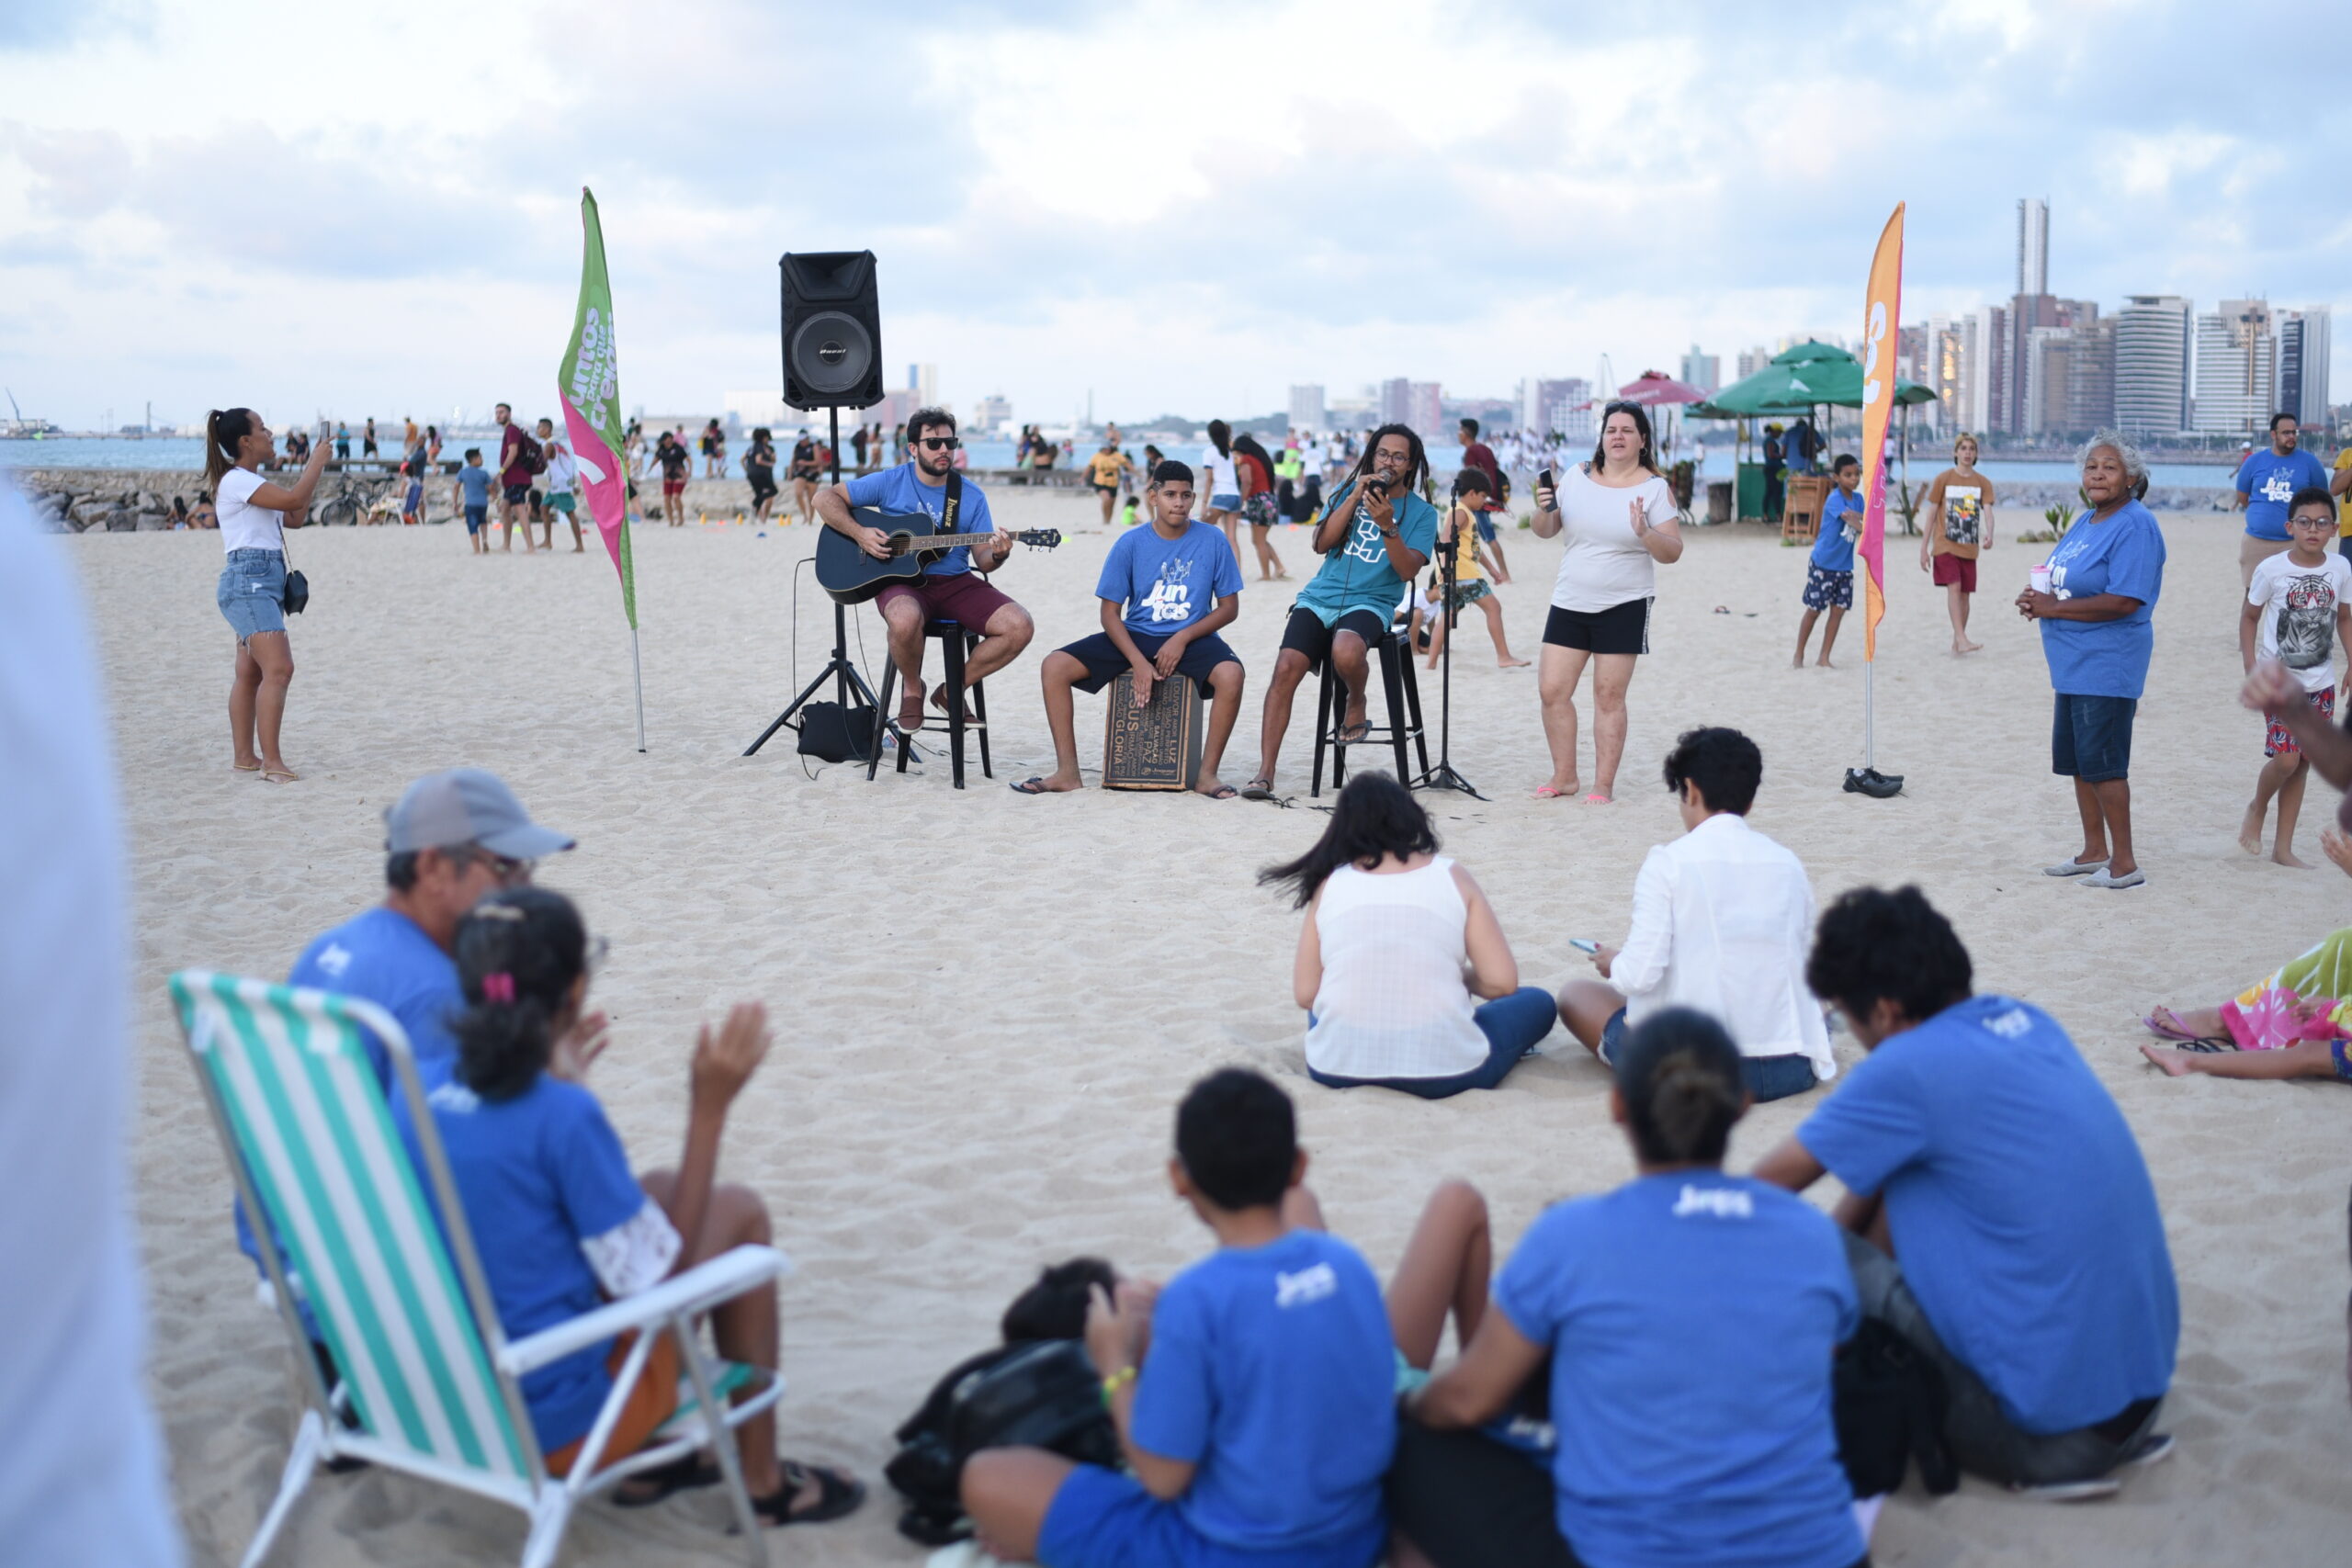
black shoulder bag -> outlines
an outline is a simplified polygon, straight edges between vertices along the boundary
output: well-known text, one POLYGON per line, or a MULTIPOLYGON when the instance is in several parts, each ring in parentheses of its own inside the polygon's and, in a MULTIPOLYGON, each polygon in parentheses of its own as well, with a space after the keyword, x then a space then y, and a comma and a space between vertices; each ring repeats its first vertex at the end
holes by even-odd
POLYGON ((279 531, 281 557, 288 567, 281 596, 281 608, 286 615, 300 615, 306 608, 309 596, 307 580, 303 573, 292 568, 286 544, 286 533, 281 513, 279 531))

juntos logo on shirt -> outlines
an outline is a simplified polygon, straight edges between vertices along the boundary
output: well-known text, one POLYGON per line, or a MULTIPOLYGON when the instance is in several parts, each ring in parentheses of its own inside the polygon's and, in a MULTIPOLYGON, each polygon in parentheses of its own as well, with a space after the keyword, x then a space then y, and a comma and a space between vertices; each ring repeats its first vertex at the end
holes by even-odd
POLYGON ((1333 1295, 1337 1289, 1336 1273, 1328 1263, 1319 1263, 1310 1268, 1295 1273, 1278 1272, 1276 1276, 1276 1307, 1284 1310, 1319 1301, 1333 1295))
POLYGON ((2016 1040, 2030 1032, 2032 1027, 2031 1021, 2022 1009, 2012 1009, 1983 1020, 1983 1027, 2006 1039, 2016 1040))
POLYGON ((1747 1219, 1753 1217, 1753 1202, 1750 1193, 1738 1190, 1709 1190, 1687 1184, 1681 1188, 1672 1213, 1673 1217, 1681 1218, 1702 1214, 1720 1219, 1747 1219))
POLYGON ((340 978, 345 973, 353 956, 349 951, 337 944, 331 944, 318 956, 317 966, 330 976, 340 978))

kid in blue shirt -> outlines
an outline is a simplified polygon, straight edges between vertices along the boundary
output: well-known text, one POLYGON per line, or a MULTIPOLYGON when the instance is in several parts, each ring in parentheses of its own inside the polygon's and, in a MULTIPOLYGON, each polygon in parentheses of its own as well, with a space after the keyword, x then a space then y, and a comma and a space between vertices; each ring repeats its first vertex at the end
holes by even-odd
POLYGON ((1866 508, 1857 494, 1861 471, 1858 459, 1851 455, 1840 455, 1832 468, 1836 486, 1826 502, 1809 561, 1808 577, 1802 599, 1804 609, 1793 666, 1803 668, 1806 647, 1820 612, 1828 614, 1817 662, 1821 668, 1831 668, 1831 651, 1844 614, 1852 604, 1854 549, 1866 508))
POLYGON ((1633 1144, 1640 1175, 1615 1191, 1555 1205, 1528 1230, 1486 1301, 1487 1224, 1483 1203, 1458 1182, 1439 1190, 1408 1247, 1388 1293, 1399 1344, 1409 1358, 1435 1345, 1442 1324, 1429 1322, 1452 1303, 1464 1353, 1410 1396, 1389 1486, 1396 1534, 1438 1563, 1519 1568, 1849 1568, 1865 1554, 1831 1416, 1834 1350, 1859 1326, 1858 1299, 1835 1225, 1802 1199, 1720 1169, 1730 1132, 1748 1102, 1737 1047, 1712 1017, 1677 1007, 1643 1021, 1619 1045, 1611 1111, 1633 1144), (1542 1372, 1557 1441, 1546 1470, 1473 1428, 1502 1414, 1542 1372))
MULTIPOLYGON (((603 1043, 578 1044, 588 981, 588 938, 576 908, 560 894, 523 886, 497 893, 475 907, 457 927, 455 951, 466 1009, 452 1021, 456 1056, 427 1077, 429 1111, 503 1332, 510 1342, 594 1310, 606 1300, 633 1295, 740 1245, 769 1240, 766 1205, 750 1190, 713 1182, 726 1113, 770 1045, 763 1008, 739 1003, 718 1031, 704 1025, 691 1058, 689 1122, 680 1166, 636 1179, 616 1133, 583 1079, 603 1043)), ((538 1445, 553 1475, 569 1473, 631 1347, 628 1337, 591 1346, 525 1375, 521 1385, 538 1445)), ((854 1510, 864 1488, 849 1475, 777 1458, 773 1413, 761 1413, 737 1427, 742 1473, 756 1513, 770 1525, 830 1519, 854 1510)), ((602 1453, 607 1463, 639 1451, 675 1410, 680 1372, 674 1338, 658 1339, 602 1453)), ((776 1367, 779 1345, 774 1285, 733 1297, 709 1314, 718 1357, 763 1371, 776 1367)), ((636 1505, 719 1479, 715 1463, 692 1456, 628 1484, 618 1500, 636 1505)), ((413 1159, 421 1156, 406 1098, 394 1100, 394 1118, 413 1159)))
POLYGON ((487 554, 487 544, 482 533, 486 525, 490 493, 490 476, 483 465, 481 448, 468 448, 464 455, 464 463, 456 476, 451 503, 464 517, 473 553, 487 554))
POLYGON ((1153 470, 1147 493, 1152 511, 1152 526, 1124 533, 1114 541, 1097 584, 1102 630, 1049 654, 1041 666, 1042 694, 1056 750, 1056 771, 1009 785, 1018 795, 1060 793, 1081 789, 1075 741, 1073 689, 1097 693, 1125 670, 1133 672, 1134 705, 1139 708, 1150 703, 1158 681, 1186 676, 1207 689, 1214 700, 1194 789, 1215 799, 1231 799, 1237 792, 1217 778, 1218 764, 1238 715, 1244 679, 1243 665, 1217 631, 1237 619, 1243 581, 1232 546, 1220 529, 1191 519, 1195 480, 1189 466, 1171 459, 1153 470))
POLYGON ((1133 1474, 1080 1465, 1038 1449, 993 1449, 973 1455, 963 1471, 962 1497, 986 1547, 1001 1559, 1069 1568, 1367 1568, 1387 1540, 1381 1484, 1394 1449, 1395 1354, 1379 1288, 1368 1266, 1350 1246, 1317 1230, 1292 1228, 1288 1199, 1306 1170, 1289 1098, 1258 1073, 1229 1067, 1196 1083, 1178 1111, 1171 1182, 1219 1239, 1220 1249, 1159 1290, 1123 1281, 1115 1300, 1098 1288, 1085 1336, 1133 1474))

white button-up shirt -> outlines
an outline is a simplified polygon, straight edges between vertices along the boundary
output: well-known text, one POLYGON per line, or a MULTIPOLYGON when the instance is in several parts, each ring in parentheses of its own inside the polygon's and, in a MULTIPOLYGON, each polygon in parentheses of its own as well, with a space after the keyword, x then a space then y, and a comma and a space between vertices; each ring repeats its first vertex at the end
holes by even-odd
POLYGON ((1744 1055, 1753 1057, 1802 1054, 1813 1062, 1818 1078, 1826 1082, 1837 1073, 1822 1009, 1803 977, 1815 908, 1809 879, 1794 853, 1747 825, 1742 816, 1718 812, 1671 843, 1653 847, 1636 877, 1630 933, 1611 965, 1611 982, 1627 999, 1628 1026, 1670 1006, 1693 1007, 1721 1021, 1744 1055))

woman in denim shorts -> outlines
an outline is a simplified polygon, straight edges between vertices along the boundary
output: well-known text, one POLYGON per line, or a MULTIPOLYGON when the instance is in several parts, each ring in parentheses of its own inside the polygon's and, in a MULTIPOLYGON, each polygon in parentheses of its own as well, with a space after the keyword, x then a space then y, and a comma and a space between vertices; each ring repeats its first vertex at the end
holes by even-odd
POLYGON ((285 528, 301 526, 329 452, 326 443, 316 443, 298 481, 288 487, 261 479, 258 467, 276 458, 275 435, 252 410, 240 408, 209 412, 206 487, 213 495, 226 557, 215 600, 238 638, 235 669, 229 701, 234 771, 257 773, 267 783, 290 783, 300 777, 284 764, 279 750, 280 727, 294 665, 282 605, 287 573, 283 538, 285 528))

